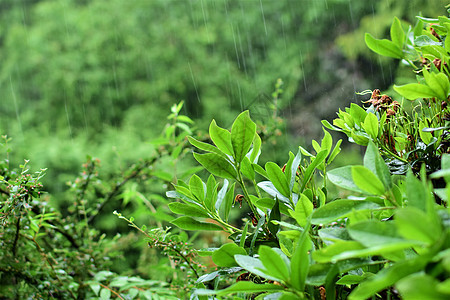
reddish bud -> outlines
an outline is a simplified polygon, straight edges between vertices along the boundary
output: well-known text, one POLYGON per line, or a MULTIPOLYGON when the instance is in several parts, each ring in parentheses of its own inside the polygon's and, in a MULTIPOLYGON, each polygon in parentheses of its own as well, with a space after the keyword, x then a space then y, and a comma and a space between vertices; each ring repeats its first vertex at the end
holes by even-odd
POLYGON ((237 194, 235 198, 235 203, 237 202, 239 203, 239 207, 242 208, 242 204, 244 197, 242 194, 237 194))

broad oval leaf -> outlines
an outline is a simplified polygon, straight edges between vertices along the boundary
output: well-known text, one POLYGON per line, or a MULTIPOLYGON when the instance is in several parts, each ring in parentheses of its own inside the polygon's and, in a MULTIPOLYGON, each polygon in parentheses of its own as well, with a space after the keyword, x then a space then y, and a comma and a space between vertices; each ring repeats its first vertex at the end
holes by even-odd
POLYGON ((402 59, 403 57, 403 53, 401 49, 394 43, 393 42, 386 39, 380 40, 374 38, 371 34, 367 33, 365 35, 365 40, 366 44, 369 48, 370 49, 378 54, 398 59, 402 59))
POLYGON ((354 182, 352 176, 352 166, 346 166, 338 168, 337 168, 327 172, 327 178, 334 184, 345 189, 360 193, 364 193, 363 192, 354 182))
POLYGON ((364 157, 364 166, 370 170, 377 175, 384 185, 385 189, 391 189, 392 185, 391 175, 389 169, 380 154, 377 147, 372 141, 370 141, 366 150, 364 157))
POLYGON ((173 202, 168 204, 169 208, 173 213, 188 216, 195 217, 208 218, 209 216, 207 212, 201 207, 197 205, 193 204, 191 205, 183 203, 177 202, 173 202))
POLYGON ((265 165, 265 169, 269 177, 269 179, 273 184, 278 191, 284 196, 288 198, 289 198, 290 193, 288 180, 278 165, 272 162, 267 162, 265 165))
POLYGON ((400 86, 394 85, 394 90, 407 99, 412 100, 414 100, 418 98, 430 98, 435 97, 437 96, 435 92, 429 87, 427 85, 415 83, 410 83, 412 84, 408 84, 400 86))
POLYGON ((363 125, 366 132, 372 139, 376 139, 378 135, 378 125, 379 127, 378 118, 372 113, 368 113, 365 118, 363 125))
POLYGON ((405 36, 406 36, 401 25, 401 24, 400 20, 396 17, 394 17, 394 20, 392 26, 391 24, 390 33, 391 39, 393 43, 401 49, 403 48, 403 45, 405 41, 405 36))
POLYGON ((449 78, 443 73, 439 73, 429 72, 424 68, 423 70, 423 74, 426 82, 428 86, 436 95, 440 100, 446 101, 449 92, 450 86, 449 78))
POLYGON ((246 255, 247 253, 245 249, 233 243, 229 243, 221 246, 220 248, 213 252, 212 257, 212 259, 215 264, 220 267, 232 267, 237 266, 237 264, 234 258, 234 255, 240 254, 241 255, 246 255))
POLYGON ((205 200, 206 193, 205 189, 205 185, 201 179, 195 174, 191 176, 189 183, 189 189, 195 198, 202 204, 205 200))
POLYGON ((221 290, 217 290, 197 289, 194 292, 195 295, 205 296, 208 295, 225 295, 235 293, 251 293, 266 292, 282 290, 285 288, 280 285, 271 284, 267 283, 261 284, 257 284, 250 281, 240 281, 225 289, 221 290))
POLYGON ((264 266, 268 273, 276 277, 281 279, 286 282, 288 281, 290 276, 289 267, 281 256, 285 254, 278 253, 273 249, 267 246, 262 245, 259 249, 258 254, 259 254, 259 258, 264 266))
POLYGON ((376 220, 368 220, 349 225, 347 229, 348 232, 353 239, 359 242, 363 245, 367 247, 372 247, 381 245, 386 244, 391 244, 399 242, 404 242, 405 240, 397 233, 395 225, 393 222, 383 222, 376 220))
POLYGON ((249 150, 254 138, 256 131, 256 124, 250 119, 248 110, 241 113, 235 120, 232 126, 231 133, 231 142, 233 149, 236 162, 240 163, 245 156, 249 150))
POLYGON ((312 224, 327 224, 337 220, 343 218, 354 211, 365 211, 372 210, 380 208, 380 205, 373 202, 357 200, 349 200, 345 199, 343 200, 336 200, 329 203, 315 210, 312 215, 312 224))
POLYGON ((275 281, 279 281, 282 279, 272 276, 266 272, 264 266, 260 260, 256 258, 245 255, 235 255, 235 259, 239 266, 254 274, 267 279, 275 281))
POLYGON ((219 231, 224 229, 220 226, 216 224, 198 221, 190 217, 184 216, 182 216, 170 222, 172 224, 184 230, 203 231, 219 231))
POLYGON ((219 149, 210 144, 199 141, 194 138, 190 136, 189 135, 188 140, 193 146, 194 146, 201 150, 215 153, 225 158, 227 157, 226 154, 219 149))
POLYGON ((313 204, 309 198, 303 194, 301 194, 294 211, 290 210, 289 213, 297 222, 300 226, 305 227, 307 223, 307 219, 312 212, 314 208, 313 204))
POLYGON ((257 184, 257 186, 273 197, 276 198, 285 203, 290 204, 290 203, 289 199, 279 192, 275 187, 271 181, 262 181, 257 184))
POLYGON ((352 166, 351 171, 353 181, 360 189, 372 195, 384 195, 385 191, 383 184, 378 177, 367 168, 363 166, 352 166))
POLYGON ((203 154, 193 153, 195 159, 207 170, 212 174, 216 176, 228 179, 236 179, 237 173, 233 165, 228 161, 219 155, 214 153, 209 153, 203 154))
POLYGON ((209 132, 211 139, 217 147, 219 149, 226 154, 233 156, 233 148, 231 142, 231 135, 229 131, 220 127, 216 124, 215 120, 213 120, 210 125, 209 130, 209 132))

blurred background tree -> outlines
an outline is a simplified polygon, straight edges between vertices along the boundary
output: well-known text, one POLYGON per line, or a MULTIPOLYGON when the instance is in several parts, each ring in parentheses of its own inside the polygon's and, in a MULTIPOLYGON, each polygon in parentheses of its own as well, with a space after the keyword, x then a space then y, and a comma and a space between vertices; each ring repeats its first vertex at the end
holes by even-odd
POLYGON ((376 59, 364 45, 363 33, 367 31, 380 38, 387 34, 393 15, 413 24, 417 10, 427 17, 446 13, 443 0, 420 1, 416 0, 387 1, 325 0, 278 1, 266 0, 193 0, 189 1, 143 0, 130 1, 112 0, 77 1, 73 0, 2 0, 0 4, 0 96, 0 131, 13 137, 19 151, 13 159, 31 158, 35 165, 48 167, 47 188, 59 190, 69 174, 77 170, 86 152, 106 160, 111 172, 118 168, 121 162, 132 161, 148 152, 151 147, 144 142, 159 135, 165 121, 166 111, 174 103, 185 99, 185 113, 195 120, 198 128, 204 129, 213 117, 221 126, 227 126, 239 111, 249 108, 255 120, 271 118, 272 92, 277 78, 284 80, 283 93, 276 106, 280 114, 287 122, 286 144, 295 145, 320 135, 320 119, 333 117, 338 108, 358 99, 354 92, 370 88, 387 89, 396 75, 398 62, 376 59))

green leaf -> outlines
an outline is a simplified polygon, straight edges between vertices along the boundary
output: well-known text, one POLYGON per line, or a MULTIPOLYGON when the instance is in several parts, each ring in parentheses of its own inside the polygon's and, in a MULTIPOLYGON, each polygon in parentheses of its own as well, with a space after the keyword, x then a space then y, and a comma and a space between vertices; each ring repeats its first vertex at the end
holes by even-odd
POLYGON ((404 238, 412 240, 420 241, 430 245, 438 240, 441 235, 441 228, 439 222, 435 223, 430 221, 428 215, 424 212, 415 207, 404 207, 396 212, 395 217, 395 221, 399 234, 403 236, 404 238))
POLYGON ((250 119, 248 111, 244 111, 236 118, 232 126, 231 133, 231 142, 233 149, 236 162, 240 163, 249 150, 254 138, 256 131, 256 124, 250 119))
POLYGON ((207 170, 212 174, 216 176, 224 178, 233 180, 237 177, 237 173, 233 165, 222 157, 214 153, 209 153, 203 154, 193 153, 195 159, 207 170))
POLYGON ((425 212, 427 211, 427 202, 430 201, 431 194, 420 180, 415 177, 413 173, 409 171, 406 177, 406 193, 408 201, 408 205, 419 209, 425 212))
POLYGON ((194 175, 191 176, 189 183, 189 188, 192 194, 200 203, 204 203, 206 194, 205 185, 202 181, 198 176, 194 174, 194 175))
POLYGON ((392 42, 400 49, 402 49, 405 41, 405 34, 401 25, 401 24, 400 20, 396 17, 394 17, 394 20, 392 25, 390 29, 390 34, 392 42))
POLYGON ((364 280, 373 276, 373 273, 365 273, 362 275, 346 275, 344 276, 336 282, 336 284, 343 285, 347 285, 358 284, 364 280))
POLYGON ((364 193, 354 182, 352 176, 352 166, 346 166, 338 168, 337 168, 327 172, 327 176, 330 181, 334 184, 345 189, 360 193, 364 193))
POLYGON ((286 255, 291 256, 294 250, 294 246, 292 240, 288 238, 283 234, 282 230, 277 236, 279 240, 280 248, 286 255))
POLYGON ((281 216, 280 213, 280 203, 278 199, 276 199, 275 203, 271 209, 267 226, 270 232, 275 236, 277 235, 278 231, 280 226, 277 224, 275 224, 271 221, 280 221, 281 216))
POLYGON ((99 294, 99 290, 100 292, 101 287, 98 283, 92 282, 93 283, 89 283, 89 285, 94 292, 94 293, 97 297, 99 294))
POLYGON ((378 292, 386 288, 395 284, 396 282, 410 274, 417 272, 423 269, 428 262, 430 258, 429 256, 419 256, 418 258, 411 259, 396 263, 389 267, 382 269, 378 273, 367 280, 363 281, 358 287, 353 290, 348 299, 353 300, 367 299, 374 295, 378 292))
POLYGON ((359 242, 353 241, 340 240, 328 246, 315 251, 312 254, 313 259, 318 262, 321 263, 331 262, 335 262, 334 257, 342 253, 358 250, 365 249, 359 242))
POLYGON ((307 278, 310 266, 310 259, 309 252, 312 247, 312 243, 309 234, 309 229, 310 227, 308 223, 304 230, 301 234, 299 238, 293 254, 291 258, 291 283, 293 287, 299 291, 303 291, 305 287, 306 278, 307 278))
POLYGON ((236 293, 251 293, 266 292, 282 290, 285 288, 279 285, 271 284, 267 283, 261 284, 257 284, 250 281, 240 281, 225 289, 221 290, 216 290, 196 289, 194 293, 197 295, 226 295, 236 293))
POLYGON ((343 218, 354 211, 367 211, 374 210, 380 208, 380 205, 373 202, 357 200, 336 200, 326 204, 326 205, 319 208, 314 211, 312 215, 312 224, 327 224, 337 220, 343 218))
POLYGON ((408 84, 400 86, 394 85, 394 90, 402 96, 410 100, 414 100, 418 98, 431 98, 437 96, 433 90, 429 87, 427 85, 415 83, 410 83, 412 84, 408 84))
POLYGON ((364 158, 364 166, 374 173, 382 182, 386 190, 391 189, 392 185, 391 177, 389 169, 380 154, 378 149, 372 141, 370 141, 366 150, 364 158))
POLYGON ((404 241, 404 239, 397 233, 395 225, 391 222, 383 222, 376 220, 370 220, 366 221, 360 222, 348 226, 347 230, 350 236, 355 240, 359 242, 363 245, 367 247, 371 247, 376 246, 387 244, 391 244, 404 241))
POLYGON ((255 172, 253 168, 252 164, 247 156, 245 156, 242 161, 240 167, 240 171, 244 176, 252 181, 255 180, 255 172))
POLYGON ((443 73, 438 73, 428 72, 424 67, 423 72, 423 73, 425 80, 427 84, 439 99, 443 101, 446 101, 450 88, 450 83, 448 77, 443 73))
POLYGON ((233 156, 233 148, 231 142, 231 135, 229 131, 220 127, 216 124, 215 120, 213 120, 210 125, 209 130, 209 134, 211 138, 211 139, 218 148, 223 152, 228 155, 233 156))
POLYGON ((238 254, 243 255, 247 255, 247 253, 244 248, 240 247, 237 245, 233 243, 229 243, 221 246, 220 248, 213 252, 212 257, 213 262, 218 266, 221 267, 232 267, 237 266, 237 263, 235 262, 234 255, 238 254))
POLYGON ((274 185, 271 181, 262 181, 257 184, 257 186, 273 197, 275 198, 275 197, 284 202, 285 203, 289 204, 290 203, 289 198, 286 197, 277 190, 274 185))
POLYGON ((321 150, 328 150, 327 156, 331 151, 332 145, 332 138, 330 133, 323 128, 322 128, 324 132, 324 136, 321 141, 320 151, 321 150))
POLYGON ((327 161, 327 164, 331 164, 332 162, 335 158, 341 151, 340 144, 341 146, 342 140, 341 138, 336 144, 327 161))
POLYGON ((351 171, 353 182, 362 190, 372 195, 384 195, 385 191, 383 184, 378 177, 367 168, 363 166, 352 166, 351 171))
POLYGON ((298 168, 300 164, 302 157, 301 151, 300 147, 297 153, 297 154, 292 161, 292 163, 289 169, 290 170, 285 170, 286 178, 289 179, 289 191, 292 191, 294 186, 298 168))
POLYGON ((416 273, 408 276, 398 281, 395 285, 403 299, 426 299, 441 300, 445 300, 449 299, 449 293, 444 294, 438 291, 438 286, 440 282, 436 279, 428 274, 422 273, 416 273))
MULTIPOLYGON (((254 202, 255 206, 264 211, 267 209, 271 209, 274 207, 276 200, 272 198, 256 198, 255 196, 256 200, 254 202)), ((279 205, 280 211, 282 214, 289 215, 288 209, 287 206, 281 203, 281 205, 279 205)), ((251 198, 253 197, 251 196, 250 196, 251 198)))
POLYGON ((170 222, 172 224, 184 230, 203 231, 219 231, 224 229, 220 226, 212 223, 201 222, 194 219, 190 217, 184 216, 182 216, 170 222))
POLYGON ((103 300, 109 300, 111 297, 111 291, 109 289, 103 288, 102 290, 101 288, 100 295, 100 299, 103 300))
POLYGON ((247 236, 248 228, 251 221, 249 220, 247 220, 247 221, 242 232, 239 243, 239 246, 243 248, 245 247, 245 243, 247 236))
POLYGON ((269 280, 278 281, 280 281, 280 279, 265 271, 265 267, 259 259, 245 255, 235 255, 235 260, 238 264, 241 267, 254 274, 258 276, 260 276, 269 280))
POLYGON ((358 105, 354 103, 351 103, 348 112, 353 118, 355 122, 355 124, 359 126, 365 119, 368 113, 365 109, 358 105))
POLYGON ((217 195, 217 199, 215 205, 215 209, 219 212, 222 205, 223 201, 226 197, 226 195, 229 183, 227 179, 224 179, 223 185, 221 189, 220 190, 217 195))
POLYGON ((267 162, 265 165, 265 169, 270 180, 278 191, 284 196, 288 198, 289 198, 290 195, 289 184, 284 174, 278 166, 278 165, 272 162, 267 162))
POLYGON ((442 46, 442 43, 434 40, 435 38, 433 37, 432 39, 430 36, 426 35, 422 35, 415 38, 414 42, 415 46, 422 47, 431 45, 436 46, 442 46))
POLYGON ((193 204, 191 205, 183 203, 175 202, 173 202, 168 204, 169 208, 173 213, 188 216, 195 217, 208 218, 209 216, 207 212, 201 207, 197 205, 193 204))
POLYGON ((300 194, 300 198, 299 198, 294 211, 290 210, 289 209, 289 214, 295 219, 300 226, 304 227, 306 226, 308 217, 310 216, 312 212, 314 207, 313 204, 310 199, 303 194, 300 194))
POLYGON ((252 164, 253 167, 255 171, 256 172, 267 179, 269 179, 267 173, 264 169, 264 168, 257 164, 252 164))
POLYGON ((314 173, 314 171, 326 158, 328 156, 329 150, 325 149, 320 151, 312 161, 305 171, 300 192, 303 192, 307 184, 312 177, 314 173))
POLYGON ((234 193, 235 185, 236 183, 234 182, 231 186, 229 190, 227 192, 225 198, 223 209, 220 210, 221 214, 222 216, 223 214, 223 218, 227 223, 229 216, 229 214, 233 205, 234 199, 234 193))
POLYGON ((215 153, 225 158, 226 158, 226 156, 224 152, 217 148, 212 145, 199 141, 194 138, 189 136, 188 139, 188 140, 191 144, 199 149, 204 151, 211 152, 215 153))
MULTIPOLYGON (((283 259, 279 253, 273 249, 267 246, 263 245, 259 247, 258 255, 259 253, 259 258, 264 266, 268 274, 270 274, 275 277, 279 278, 285 282, 289 281, 289 267, 286 263, 287 258, 283 259)), ((278 247, 277 250, 281 250, 278 247)))
POLYGON ((378 135, 378 125, 379 127, 378 118, 372 113, 368 113, 365 118, 363 126, 366 132, 372 139, 376 139, 378 135))
POLYGON ((212 211, 214 211, 215 206, 217 199, 217 195, 218 191, 217 190, 219 185, 212 174, 209 175, 206 186, 206 191, 205 204, 208 209, 212 211))
POLYGON ((398 59, 402 59, 403 57, 403 53, 401 49, 394 43, 393 42, 386 39, 380 40, 374 38, 371 34, 367 33, 365 35, 365 41, 368 48, 377 53, 381 55, 390 57, 398 59))
POLYGON ((253 148, 249 159, 251 163, 257 163, 261 150, 261 146, 262 142, 261 139, 257 133, 256 132, 253 141, 253 148))

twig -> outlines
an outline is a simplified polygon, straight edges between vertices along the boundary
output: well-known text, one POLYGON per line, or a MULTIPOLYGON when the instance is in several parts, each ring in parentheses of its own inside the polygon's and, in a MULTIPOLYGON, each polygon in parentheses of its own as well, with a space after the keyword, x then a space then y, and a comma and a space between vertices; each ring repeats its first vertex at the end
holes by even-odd
POLYGON ((130 180, 139 176, 142 171, 155 163, 158 159, 160 157, 154 157, 151 161, 147 161, 133 171, 129 176, 124 178, 121 182, 117 183, 112 190, 112 191, 109 192, 105 198, 105 200, 101 203, 96 212, 91 215, 88 220, 88 224, 91 224, 103 209, 107 203, 113 199, 119 192, 122 187, 130 180))
POLYGON ((19 216, 16 223, 16 232, 15 237, 12 248, 13 257, 15 258, 16 257, 17 245, 19 237, 20 229, 21 216, 19 214, 19 216))
POLYGON ((115 291, 109 287, 103 284, 99 283, 100 287, 101 285, 102 287, 107 289, 117 296, 119 298, 123 300, 125 299, 121 297, 120 294, 115 291))

